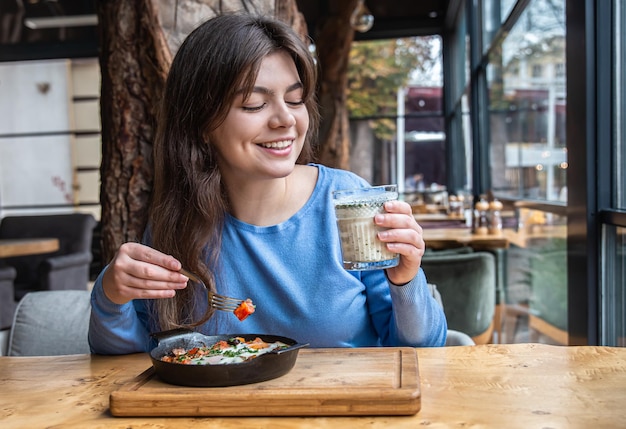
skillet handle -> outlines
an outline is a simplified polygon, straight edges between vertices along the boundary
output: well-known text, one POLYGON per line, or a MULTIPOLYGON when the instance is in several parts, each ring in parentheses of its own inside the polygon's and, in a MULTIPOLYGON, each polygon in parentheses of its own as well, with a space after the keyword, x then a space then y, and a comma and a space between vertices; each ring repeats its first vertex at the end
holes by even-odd
POLYGON ((286 352, 290 352, 297 349, 304 348, 309 346, 309 343, 299 344, 301 343, 297 343, 293 345, 292 345, 287 348, 283 349, 277 349, 273 350, 267 354, 281 354, 286 352))
POLYGON ((157 340, 157 343, 164 339, 167 339, 180 336, 187 335, 193 332, 192 330, 184 328, 178 328, 170 330, 152 333, 150 335, 153 339, 157 340))

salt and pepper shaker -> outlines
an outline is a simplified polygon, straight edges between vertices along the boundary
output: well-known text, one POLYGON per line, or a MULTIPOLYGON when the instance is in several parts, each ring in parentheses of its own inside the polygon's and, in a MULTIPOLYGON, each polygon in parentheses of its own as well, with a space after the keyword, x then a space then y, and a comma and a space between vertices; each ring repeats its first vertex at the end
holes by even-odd
POLYGON ((502 224, 502 216, 501 212, 503 208, 502 202, 495 198, 489 203, 489 234, 496 235, 501 234, 503 225, 502 224))
POLYGON ((465 220, 465 225, 468 227, 473 228, 473 205, 471 196, 465 196, 461 193, 458 197, 462 203, 463 209, 463 216, 465 220))
POLYGON ((448 204, 449 210, 449 214, 455 216, 462 217, 463 215, 463 203, 462 196, 450 195, 449 198, 448 204))
POLYGON ((479 200, 476 203, 474 209, 474 225, 473 232, 477 235, 487 235, 489 232, 489 219, 488 212, 490 207, 489 204, 484 196, 481 196, 479 200))

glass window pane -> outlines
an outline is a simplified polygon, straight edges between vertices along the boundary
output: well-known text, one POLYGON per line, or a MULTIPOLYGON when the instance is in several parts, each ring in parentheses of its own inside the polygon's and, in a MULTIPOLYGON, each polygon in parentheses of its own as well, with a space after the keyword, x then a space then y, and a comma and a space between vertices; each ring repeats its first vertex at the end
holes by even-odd
POLYGON ((613 92, 615 96, 614 100, 615 112, 615 135, 613 139, 615 155, 615 164, 614 168, 616 173, 613 176, 615 180, 614 187, 616 190, 615 199, 615 203, 616 208, 626 209, 626 190, 624 187, 626 180, 626 151, 624 142, 626 138, 626 123, 625 119, 626 105, 626 98, 622 95, 626 89, 626 44, 624 40, 626 36, 626 6, 623 1, 615 0, 614 4, 615 10, 616 21, 615 25, 616 33, 614 38, 615 42, 615 51, 614 56, 615 60, 614 73, 614 79, 616 90, 613 92))
POLYGON ((395 120, 385 119, 350 119, 350 138, 351 142, 350 163, 350 170, 361 176, 373 185, 380 185, 395 182, 395 139, 390 139, 376 131, 385 129, 390 135, 395 135, 396 131, 395 120))
POLYGON ((516 0, 483 0, 482 8, 483 42, 483 50, 487 50, 500 26, 507 18, 516 2, 516 0))
POLYGON ((487 50, 501 24, 500 11, 500 0, 484 0, 482 11, 483 15, 482 19, 483 43, 483 51, 487 50))
POLYGON ((566 217, 545 211, 518 207, 519 230, 515 232, 511 231, 506 233, 511 243, 507 253, 507 280, 505 294, 506 304, 505 341, 510 343, 535 342, 564 345, 568 344, 568 291, 566 217))
POLYGON ((564 0, 534 0, 529 4, 502 44, 493 51, 487 70, 489 92, 490 142, 493 191, 501 195, 552 201, 566 201, 567 154, 565 137, 565 109, 566 105, 565 84, 565 9, 564 0))
POLYGON ((626 228, 622 227, 605 226, 604 255, 603 259, 602 300, 602 313, 601 317, 602 325, 602 336, 601 341, 602 345, 626 347, 626 228))
POLYGON ((501 19, 503 23, 505 21, 512 10, 517 0, 497 0, 500 3, 501 19))
POLYGON ((465 150, 465 161, 466 181, 464 191, 467 192, 472 193, 473 189, 473 172, 472 168, 473 162, 473 150, 472 129, 471 118, 470 99, 471 91, 469 85, 461 100, 462 135, 462 138, 465 150))
POLYGON ((349 111, 351 127, 351 169, 374 184, 398 182, 401 191, 411 191, 418 187, 446 184, 446 141, 443 116, 443 85, 441 36, 427 36, 355 42, 352 46, 348 76, 348 93, 347 106, 349 111))

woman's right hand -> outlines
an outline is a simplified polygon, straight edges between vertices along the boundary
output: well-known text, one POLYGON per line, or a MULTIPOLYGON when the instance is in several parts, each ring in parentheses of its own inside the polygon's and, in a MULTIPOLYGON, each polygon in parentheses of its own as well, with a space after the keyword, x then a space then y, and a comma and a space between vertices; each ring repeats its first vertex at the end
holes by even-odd
POLYGON ((177 290, 186 288, 188 278, 179 272, 181 264, 178 260, 157 250, 142 244, 129 242, 121 245, 105 272, 103 278, 103 290, 107 297, 116 304, 124 304, 134 299, 146 299, 169 298, 173 297, 177 290))

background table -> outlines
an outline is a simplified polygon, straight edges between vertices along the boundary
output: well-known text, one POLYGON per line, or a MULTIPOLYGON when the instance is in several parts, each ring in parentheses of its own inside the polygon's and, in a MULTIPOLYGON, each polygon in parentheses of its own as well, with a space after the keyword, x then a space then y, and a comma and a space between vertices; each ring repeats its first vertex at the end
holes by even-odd
POLYGON ((489 250, 507 248, 509 244, 508 236, 503 233, 495 235, 483 235, 473 234, 469 228, 423 228, 423 238, 427 247, 438 250, 463 246, 469 246, 477 250, 489 250))
POLYGON ((0 257, 10 257, 53 252, 59 249, 59 240, 55 238, 30 238, 26 239, 0 239, 0 257))
MULTIPOLYGON (((168 428, 213 427, 238 429, 242 427, 269 428, 417 428, 480 427, 513 428, 600 428, 622 426, 626 418, 626 348, 553 346, 534 344, 511 344, 417 349, 421 386, 421 410, 413 416, 399 417, 314 417, 140 418, 113 418, 108 411, 109 394, 152 365, 146 354, 118 356, 0 357, 0 420, 3 428, 44 427, 82 428, 168 428)), ((168 404, 154 404, 164 407, 168 404)))

